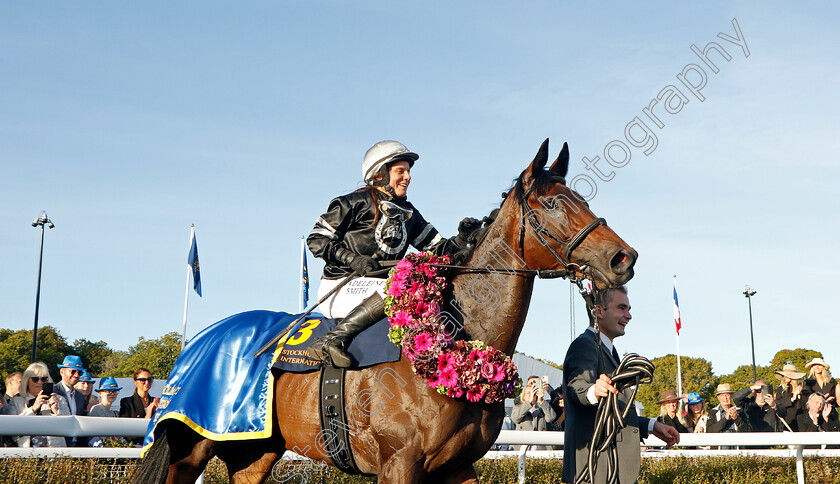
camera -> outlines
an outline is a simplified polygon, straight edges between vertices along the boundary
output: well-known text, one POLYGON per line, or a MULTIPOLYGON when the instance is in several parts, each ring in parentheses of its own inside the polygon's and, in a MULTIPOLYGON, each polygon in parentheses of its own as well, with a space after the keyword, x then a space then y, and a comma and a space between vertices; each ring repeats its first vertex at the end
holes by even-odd
POLYGON ((43 385, 42 389, 43 395, 48 396, 50 396, 53 392, 54 384, 51 382, 44 382, 43 385))
POLYGON ((761 386, 761 392, 766 395, 770 395, 773 394, 773 387, 770 385, 769 385, 766 384, 761 386))

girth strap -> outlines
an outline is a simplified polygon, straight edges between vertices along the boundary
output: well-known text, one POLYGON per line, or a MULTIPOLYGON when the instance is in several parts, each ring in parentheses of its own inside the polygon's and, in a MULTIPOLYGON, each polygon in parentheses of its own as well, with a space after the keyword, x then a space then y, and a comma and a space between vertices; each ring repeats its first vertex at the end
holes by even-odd
POLYGON ((319 398, 319 407, 322 431, 327 434, 323 440, 327 451, 334 465, 343 472, 355 475, 361 473, 354 460, 350 444, 344 399, 344 378, 346 369, 334 367, 330 365, 322 365, 320 373, 319 398))

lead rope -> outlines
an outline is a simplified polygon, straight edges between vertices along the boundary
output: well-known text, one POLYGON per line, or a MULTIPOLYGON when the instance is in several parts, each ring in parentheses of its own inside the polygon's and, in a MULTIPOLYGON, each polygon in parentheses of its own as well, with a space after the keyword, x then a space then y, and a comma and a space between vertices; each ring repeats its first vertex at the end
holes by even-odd
POLYGON ((635 398, 640 384, 649 383, 653 380, 653 375, 655 367, 649 360, 635 353, 628 353, 622 360, 611 376, 612 384, 619 392, 600 399, 596 415, 594 431, 589 451, 587 469, 576 479, 575 484, 581 484, 585 482, 593 483, 596 473, 599 454, 607 452, 607 484, 619 484, 619 470, 618 449, 615 438, 626 425, 626 416, 635 405, 635 398), (619 396, 629 387, 634 387, 623 411, 620 407, 619 396))

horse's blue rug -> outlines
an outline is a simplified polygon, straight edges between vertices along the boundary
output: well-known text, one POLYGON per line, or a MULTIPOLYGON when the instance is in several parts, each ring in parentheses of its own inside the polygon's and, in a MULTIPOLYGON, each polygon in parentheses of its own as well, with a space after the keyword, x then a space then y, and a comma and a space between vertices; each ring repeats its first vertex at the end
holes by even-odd
MULTIPOLYGON (((262 310, 246 312, 231 316, 208 327, 193 338, 180 354, 169 376, 157 410, 150 422, 144 442, 144 454, 153 443, 159 423, 169 419, 181 421, 204 437, 215 441, 254 439, 271 437, 274 378, 273 368, 280 371, 303 372, 317 370, 319 362, 308 357, 305 350, 311 342, 334 327, 337 320, 324 318, 316 314, 310 315, 293 335, 287 339, 283 347, 254 358, 254 354, 264 345, 296 319, 300 315, 262 310)), ((355 338, 348 349, 357 369, 384 362, 391 362, 400 360, 400 349, 388 341, 387 334, 389 326, 386 318, 355 338)))

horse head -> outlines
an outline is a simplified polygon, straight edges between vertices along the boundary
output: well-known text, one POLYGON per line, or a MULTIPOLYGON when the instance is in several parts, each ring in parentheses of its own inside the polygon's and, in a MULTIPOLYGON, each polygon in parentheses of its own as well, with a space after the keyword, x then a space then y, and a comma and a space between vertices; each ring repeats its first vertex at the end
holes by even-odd
POLYGON ((527 267, 543 269, 565 269, 578 278, 585 277, 591 279, 599 289, 616 287, 629 281, 634 275, 633 267, 639 255, 607 225, 605 220, 594 215, 583 197, 567 186, 565 180, 569 163, 569 149, 565 142, 558 157, 549 168, 545 169, 548 159, 548 140, 546 138, 530 165, 519 177, 505 204, 517 206, 520 217, 518 239, 519 252, 527 267))

